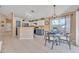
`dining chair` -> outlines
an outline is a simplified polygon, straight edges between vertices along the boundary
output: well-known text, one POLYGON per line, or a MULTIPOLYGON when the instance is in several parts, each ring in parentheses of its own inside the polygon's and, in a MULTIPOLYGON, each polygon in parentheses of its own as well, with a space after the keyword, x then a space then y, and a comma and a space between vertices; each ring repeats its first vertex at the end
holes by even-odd
POLYGON ((59 46, 62 40, 63 42, 66 41, 69 47, 70 50, 71 48, 71 46, 70 35, 71 34, 67 33, 64 35, 60 35, 59 44, 59 46))
POLYGON ((49 42, 49 37, 48 33, 50 32, 46 31, 44 33, 45 45, 45 47, 48 40, 49 42))
POLYGON ((53 35, 56 35, 47 31, 45 31, 45 37, 44 35, 45 43, 45 47, 47 42, 50 43, 52 43, 52 45, 51 49, 53 49, 53 46, 56 42, 56 46, 57 44, 56 37, 53 35))

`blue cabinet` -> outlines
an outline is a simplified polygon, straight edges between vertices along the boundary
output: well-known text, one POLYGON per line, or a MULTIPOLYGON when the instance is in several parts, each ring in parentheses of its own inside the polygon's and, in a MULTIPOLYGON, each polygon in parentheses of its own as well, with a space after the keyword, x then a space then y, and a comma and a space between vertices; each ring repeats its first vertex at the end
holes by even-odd
POLYGON ((43 35, 44 33, 44 29, 36 29, 36 33, 34 34, 39 35, 43 35))

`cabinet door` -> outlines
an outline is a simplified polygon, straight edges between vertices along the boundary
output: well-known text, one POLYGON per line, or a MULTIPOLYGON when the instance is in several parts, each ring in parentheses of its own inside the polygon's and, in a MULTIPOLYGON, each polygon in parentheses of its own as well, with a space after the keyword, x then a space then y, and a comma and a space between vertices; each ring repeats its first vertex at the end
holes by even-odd
POLYGON ((40 21, 38 21, 38 25, 40 26, 44 26, 44 20, 40 21))

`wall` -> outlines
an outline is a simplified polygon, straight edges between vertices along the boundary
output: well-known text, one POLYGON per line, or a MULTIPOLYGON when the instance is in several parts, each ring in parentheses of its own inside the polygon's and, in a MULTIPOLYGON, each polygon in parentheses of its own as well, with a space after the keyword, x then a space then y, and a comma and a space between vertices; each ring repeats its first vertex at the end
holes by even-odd
POLYGON ((48 19, 45 20, 44 30, 46 31, 50 31, 50 20, 48 19))
POLYGON ((3 34, 5 33, 6 35, 9 34, 11 35, 12 33, 12 20, 10 19, 8 19, 8 17, 2 14, 0 14, 0 33, 3 34), (1 26, 4 25, 4 27, 1 26))
POLYGON ((12 32, 12 19, 10 19, 6 18, 6 31, 8 32, 12 32))

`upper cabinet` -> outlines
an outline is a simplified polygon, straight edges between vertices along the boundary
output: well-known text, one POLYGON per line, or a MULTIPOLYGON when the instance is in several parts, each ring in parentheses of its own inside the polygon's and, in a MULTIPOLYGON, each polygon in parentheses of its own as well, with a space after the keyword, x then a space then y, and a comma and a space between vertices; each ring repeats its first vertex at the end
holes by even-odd
POLYGON ((39 20, 41 21, 36 21, 30 22, 30 25, 33 26, 44 26, 44 20, 39 20))

